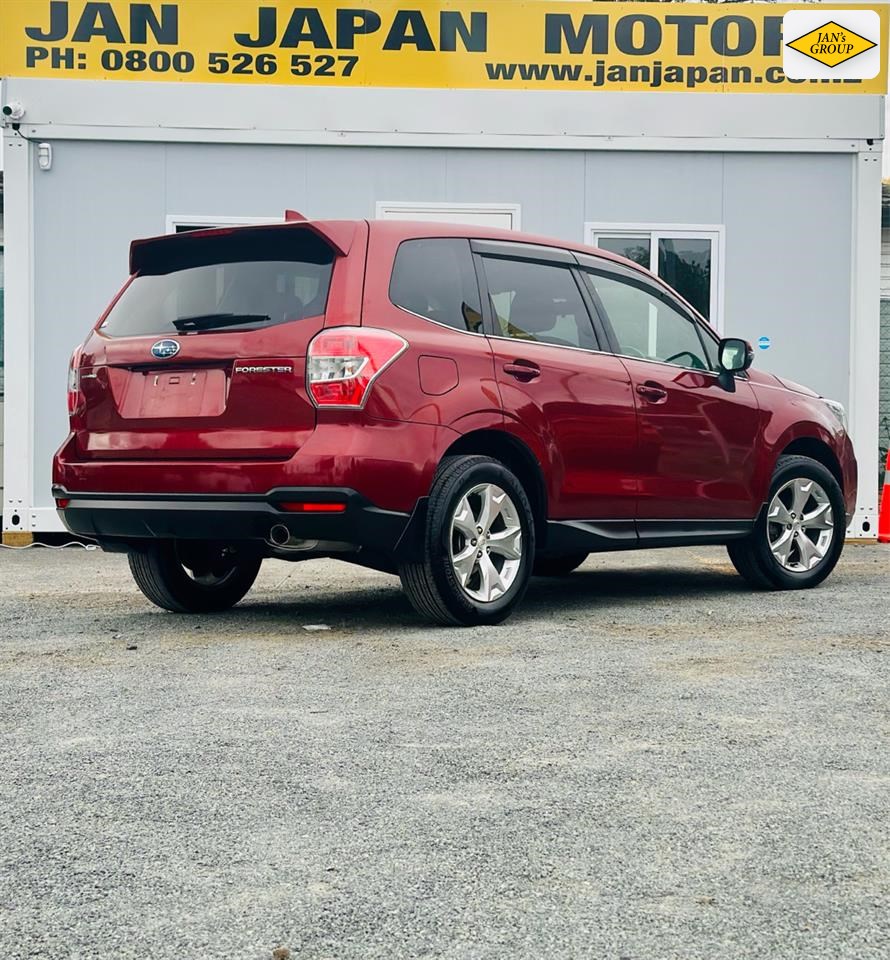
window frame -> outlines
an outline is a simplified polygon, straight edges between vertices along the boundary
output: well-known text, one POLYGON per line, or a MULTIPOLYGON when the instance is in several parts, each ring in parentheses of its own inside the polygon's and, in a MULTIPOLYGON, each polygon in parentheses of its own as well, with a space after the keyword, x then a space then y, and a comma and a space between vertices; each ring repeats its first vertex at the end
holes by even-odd
POLYGON ((488 338, 511 343, 530 344, 534 346, 580 351, 587 354, 612 353, 591 299, 588 295, 585 282, 580 274, 576 257, 573 251, 562 248, 516 242, 481 240, 470 240, 480 286, 483 316, 483 327, 488 338), (549 343, 506 336, 501 333, 494 313, 485 265, 485 259, 508 260, 521 263, 530 263, 563 269, 568 273, 575 285, 586 313, 593 345, 589 347, 549 343))
POLYGON ((656 259, 655 268, 650 271, 657 276, 659 241, 675 239, 710 240, 712 264, 711 271, 710 312, 711 320, 704 320, 722 336, 724 327, 725 263, 725 224, 698 224, 627 222, 611 222, 587 221, 584 225, 585 244, 596 247, 598 239, 603 236, 626 238, 646 238, 650 244, 650 265, 654 255, 656 259))
MULTIPOLYGON (((709 323, 663 289, 653 283, 644 275, 637 276, 635 272, 605 260, 594 263, 584 263, 579 257, 580 270, 618 282, 623 282, 637 288, 663 303, 691 323, 701 343, 702 352, 709 365, 707 368, 693 367, 650 357, 639 357, 623 353, 610 316, 593 284, 588 284, 581 278, 589 293, 591 301, 599 314, 612 352, 623 360, 652 363, 675 369, 686 370, 718 377, 721 371, 710 366, 711 361, 703 341, 708 336, 715 344, 714 352, 719 361, 719 339, 709 323)), ((593 262, 596 258, 589 255, 583 255, 593 262)))
POLYGON ((483 278, 480 274, 480 268, 472 248, 472 242, 469 237, 450 236, 408 237, 400 241, 395 250, 389 272, 389 281, 387 285, 387 299, 393 307, 411 316, 459 334, 467 334, 473 336, 487 336, 487 325, 485 309, 485 300, 482 287, 483 278), (413 242, 439 240, 463 241, 467 243, 468 253, 475 278, 482 319, 482 329, 478 331, 460 328, 434 319, 425 315, 417 313, 398 303, 392 297, 392 287, 398 255, 403 245, 413 242))

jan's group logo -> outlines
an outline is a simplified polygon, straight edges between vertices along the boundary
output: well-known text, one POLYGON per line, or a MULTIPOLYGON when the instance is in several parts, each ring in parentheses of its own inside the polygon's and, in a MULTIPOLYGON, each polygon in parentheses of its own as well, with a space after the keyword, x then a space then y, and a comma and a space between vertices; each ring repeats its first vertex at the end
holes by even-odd
POLYGON ((826 81, 841 80, 853 82, 876 77, 881 67, 881 24, 879 14, 873 10, 799 10, 787 12, 783 19, 783 69, 788 78, 826 81))

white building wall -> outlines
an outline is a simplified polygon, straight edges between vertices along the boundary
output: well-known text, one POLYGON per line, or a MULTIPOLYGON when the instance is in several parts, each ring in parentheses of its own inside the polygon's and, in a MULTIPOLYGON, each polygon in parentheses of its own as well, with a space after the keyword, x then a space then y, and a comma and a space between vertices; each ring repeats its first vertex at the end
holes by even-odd
POLYGON ((243 88, 150 84, 9 80, 3 95, 27 104, 26 136, 54 143, 53 170, 38 171, 33 146, 6 132, 8 239, 16 243, 15 266, 9 261, 7 358, 15 357, 16 416, 6 410, 7 442, 15 445, 15 470, 7 470, 5 530, 43 529, 58 523, 49 496, 50 457, 65 433, 64 383, 68 356, 125 276, 127 247, 132 237, 163 233, 170 214, 274 217, 290 206, 316 217, 371 217, 379 200, 520 204, 523 229, 581 241, 585 221, 718 224, 725 226, 725 330, 752 339, 769 335, 773 346, 756 357, 758 365, 802 381, 849 405, 863 482, 854 533, 872 532, 876 521, 879 243, 878 202, 884 99, 871 96, 806 98, 806 111, 797 97, 699 94, 612 94, 604 96, 570 93, 243 88))
POLYGON ((724 329, 753 341, 769 335, 773 346, 757 353, 757 366, 804 382, 828 396, 847 399, 849 367, 850 231, 822 231, 824 219, 837 224, 850 216, 853 162, 851 155, 800 156, 776 154, 713 154, 479 150, 121 143, 70 141, 56 146, 54 171, 37 177, 34 198, 36 368, 41 371, 40 389, 35 393, 34 506, 51 507, 49 462, 65 434, 65 371, 70 354, 126 277, 128 245, 133 237, 164 233, 169 214, 274 217, 290 206, 316 218, 373 218, 377 200, 519 203, 524 230, 582 242, 585 221, 680 223, 693 221, 725 225, 726 244, 724 329))

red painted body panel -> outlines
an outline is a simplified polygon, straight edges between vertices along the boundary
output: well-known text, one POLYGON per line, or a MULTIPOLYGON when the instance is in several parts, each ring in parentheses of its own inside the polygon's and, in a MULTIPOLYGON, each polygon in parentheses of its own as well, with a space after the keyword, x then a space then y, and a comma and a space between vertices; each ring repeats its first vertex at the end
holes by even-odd
MULTIPOLYGON (((392 305, 387 291, 398 243, 416 237, 469 237, 528 242, 584 252, 639 270, 653 283, 662 283, 634 264, 606 252, 517 233, 455 225, 357 221, 285 224, 280 230, 314 230, 337 250, 326 315, 251 331, 213 331, 175 336, 182 348, 173 361, 153 361, 149 349, 157 337, 110 338, 93 329, 82 350, 84 409, 72 418, 72 432, 54 459, 53 481, 72 492, 261 495, 277 487, 350 487, 381 509, 409 513, 429 491, 439 461, 453 443, 471 431, 500 430, 526 445, 541 469, 551 519, 753 519, 765 499, 776 458, 796 439, 818 440, 832 452, 841 473, 849 513, 856 503, 856 464, 849 438, 820 399, 754 370, 728 394, 711 374, 542 343, 508 341, 450 329, 392 305), (394 330, 409 347, 376 379, 363 410, 315 410, 304 384, 306 346, 322 327, 359 324, 394 330), (541 377, 527 384, 504 373, 503 366, 522 357, 539 364, 541 377), (147 380, 157 373, 187 377, 201 393, 177 400, 174 382, 147 380), (664 403, 649 403, 634 388, 654 380, 667 391, 664 403), (289 372, 254 375, 234 368, 263 362, 292 367, 289 372)), ((143 254, 135 244, 134 265, 143 254)))
POLYGON ((104 461, 82 459, 72 447, 71 437, 55 459, 54 482, 73 492, 185 494, 264 494, 277 487, 350 487, 383 509, 410 513, 419 498, 427 495, 438 460, 459 435, 446 428, 432 425, 375 420, 362 414, 325 411, 319 413, 319 426, 293 458, 284 461, 256 460, 227 461, 153 460, 104 461))
POLYGON ((637 392, 639 433, 639 499, 637 516, 641 519, 742 519, 754 517, 763 499, 753 487, 762 417, 753 390, 743 379, 737 380, 735 393, 729 393, 718 384, 715 374, 644 360, 624 358, 623 362, 631 376, 635 390, 651 386, 664 389, 664 399, 651 400, 637 392))
MULTIPOLYGON (((372 416, 453 426, 472 417, 481 418, 487 425, 502 426, 503 416, 494 371, 494 363, 488 339, 482 335, 458 331, 435 323, 395 306, 388 297, 392 266, 399 244, 406 236, 405 228, 393 230, 390 222, 371 223, 362 317, 363 325, 387 328, 399 334, 409 342, 409 350, 378 379, 366 409, 372 416), (421 356, 451 357, 456 363, 459 380, 457 388, 438 395, 431 395, 423 390, 418 373, 418 363, 421 356)), ((421 232, 409 231, 407 236, 422 235, 429 224, 414 224, 421 232)))
POLYGON ((618 518, 633 519, 638 490, 637 477, 638 438, 636 413, 630 379, 619 358, 611 355, 544 344, 494 339, 493 343, 499 387, 507 421, 515 424, 510 431, 521 437, 529 432, 538 438, 552 519, 586 518, 591 519, 618 518), (518 360, 532 361, 540 367, 540 377, 524 383, 503 370, 518 360))
POLYGON ((794 441, 816 439, 832 450, 841 471, 847 515, 851 517, 855 509, 858 473, 852 442, 835 417, 812 391, 800 392, 787 388, 776 378, 764 373, 751 371, 751 384, 763 414, 762 438, 759 446, 753 487, 764 500, 769 487, 771 472, 777 458, 794 441))

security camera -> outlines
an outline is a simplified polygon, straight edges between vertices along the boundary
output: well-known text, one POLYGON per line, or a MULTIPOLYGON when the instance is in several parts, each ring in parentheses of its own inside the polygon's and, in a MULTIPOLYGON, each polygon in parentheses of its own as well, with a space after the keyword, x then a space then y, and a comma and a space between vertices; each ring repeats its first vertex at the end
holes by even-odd
POLYGON ((4 117, 14 122, 18 122, 24 117, 25 109, 21 103, 17 101, 13 101, 2 105, 2 113, 4 117))

